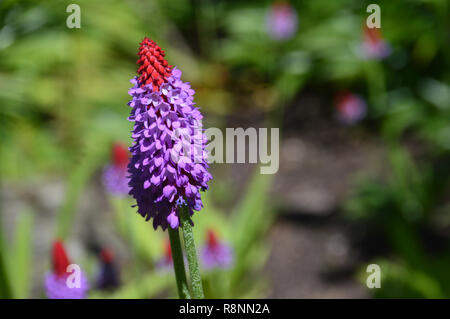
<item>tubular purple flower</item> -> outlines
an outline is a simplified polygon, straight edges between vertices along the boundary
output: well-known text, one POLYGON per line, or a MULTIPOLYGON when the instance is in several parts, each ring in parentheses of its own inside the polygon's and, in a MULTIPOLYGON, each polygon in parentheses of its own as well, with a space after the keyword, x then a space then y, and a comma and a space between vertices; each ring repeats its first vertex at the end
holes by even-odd
POLYGON ((49 299, 84 299, 86 296, 89 289, 89 283, 85 274, 81 270, 80 277, 79 286, 75 285, 74 287, 69 286, 67 282, 69 275, 67 272, 67 268, 70 264, 69 260, 65 251, 63 244, 59 241, 55 241, 53 245, 52 254, 53 271, 47 274, 44 282, 46 294, 49 299))
POLYGON ((139 212, 147 221, 153 218, 153 226, 156 230, 159 225, 164 230, 169 226, 175 230, 179 225, 179 206, 187 205, 192 216, 194 210, 200 210, 203 206, 200 193, 208 188, 207 182, 213 178, 208 171, 206 147, 207 140, 202 128, 202 115, 193 101, 194 92, 189 84, 181 80, 181 73, 179 69, 170 67, 164 57, 164 52, 152 41, 145 37, 141 44, 138 63, 142 64, 138 71, 140 77, 133 78, 130 82, 135 85, 128 91, 132 98, 129 105, 132 109, 129 119, 134 125, 132 136, 134 143, 129 149, 133 157, 128 165, 130 194, 135 198, 139 212))
POLYGON ((112 195, 119 196, 123 196, 127 195, 130 189, 128 185, 129 181, 127 174, 127 165, 129 161, 129 156, 127 148, 123 145, 119 143, 115 143, 112 148, 112 159, 111 164, 106 166, 103 171, 103 178, 102 178, 105 189, 112 195))
POLYGON ((233 251, 231 247, 227 244, 218 240, 216 234, 212 230, 208 230, 207 235, 207 241, 201 252, 201 258, 204 269, 223 268, 229 268, 233 262, 233 251))

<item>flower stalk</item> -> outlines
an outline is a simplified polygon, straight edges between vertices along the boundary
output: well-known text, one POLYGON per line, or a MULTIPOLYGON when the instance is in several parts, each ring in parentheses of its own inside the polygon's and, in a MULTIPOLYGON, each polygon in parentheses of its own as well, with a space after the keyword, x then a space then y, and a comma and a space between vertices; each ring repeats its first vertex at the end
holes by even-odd
POLYGON ((183 230, 184 243, 187 256, 193 296, 194 299, 204 299, 204 295, 201 277, 200 274, 199 267, 192 228, 190 217, 187 206, 180 207, 181 226, 183 230))
POLYGON ((175 273, 176 280, 178 293, 180 299, 189 299, 191 298, 187 283, 186 275, 183 258, 182 250, 181 246, 179 233, 178 229, 173 229, 169 227, 168 231, 169 233, 170 243, 171 247, 173 264, 175 273))

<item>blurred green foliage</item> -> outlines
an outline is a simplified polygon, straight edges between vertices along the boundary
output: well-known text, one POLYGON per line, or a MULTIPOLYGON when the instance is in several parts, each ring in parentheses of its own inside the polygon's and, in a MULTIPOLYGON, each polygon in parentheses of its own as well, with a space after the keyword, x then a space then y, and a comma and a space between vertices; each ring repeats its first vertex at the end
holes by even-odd
POLYGON ((18 219, 13 243, 10 246, 6 244, 0 232, 0 272, 1 276, 0 285, 0 298, 28 298, 31 289, 32 261, 32 251, 31 253, 33 216, 30 212, 26 211, 21 213, 18 219))
MULTIPOLYGON (((212 229, 219 234, 219 239, 232 246, 234 254, 233 266, 228 269, 220 269, 204 270, 202 274, 206 298, 239 298, 262 297, 267 293, 268 283, 261 273, 261 268, 264 264, 268 256, 268 250, 267 241, 264 237, 273 218, 272 208, 265 195, 272 179, 267 175, 261 175, 257 172, 253 177, 243 198, 232 213, 230 218, 226 218, 225 212, 212 204, 210 192, 204 194, 205 207, 194 220, 195 225, 193 229, 199 251, 206 243, 207 230, 212 229)), ((151 226, 143 221, 140 215, 135 214, 135 208, 130 207, 130 199, 111 198, 115 211, 118 231, 126 240, 133 251, 133 266, 124 274, 128 280, 119 290, 112 293, 92 293, 91 298, 144 298, 160 296, 167 291, 171 297, 176 297, 176 289, 172 271, 156 267, 165 255, 164 248, 168 239, 167 234, 161 231, 151 231, 151 226)))
MULTIPOLYGON (((112 141, 129 141, 131 125, 127 120, 128 80, 134 75, 137 44, 145 36, 150 36, 164 48, 171 64, 182 66, 183 78, 193 83, 197 103, 207 115, 205 121, 219 127, 224 126, 228 116, 256 109, 265 114, 266 120, 281 126, 286 107, 305 89, 319 92, 328 102, 337 91, 351 90, 366 97, 369 107, 368 117, 363 124, 367 132, 380 138, 387 147, 388 171, 384 178, 365 179, 357 188, 345 207, 353 218, 371 225, 386 237, 390 251, 378 259, 383 271, 383 286, 374 295, 381 297, 450 297, 448 235, 439 235, 450 227, 448 195, 450 135, 450 61, 448 0, 378 1, 382 11, 382 35, 392 48, 392 54, 383 61, 363 59, 356 53, 362 41, 362 26, 367 16, 366 6, 373 1, 291 1, 299 16, 299 30, 292 39, 282 42, 271 39, 266 32, 265 20, 270 1, 191 1, 167 0, 149 1, 129 0, 77 1, 81 8, 81 29, 67 29, 66 24, 68 1, 4 0, 0 4, 0 174, 4 181, 24 181, 35 176, 63 176, 67 181, 67 193, 58 217, 57 235, 67 239, 81 193, 97 171, 106 163, 112 141), (424 237, 431 235, 441 248, 436 252, 426 247, 424 237)), ((271 249, 263 238, 274 216, 266 195, 272 179, 255 174, 252 178, 245 196, 228 217, 220 202, 229 200, 232 191, 226 180, 213 183, 210 192, 205 194, 205 210, 196 216, 196 239, 203 238, 206 227, 217 227, 222 237, 234 245, 236 260, 233 269, 204 274, 205 288, 208 298, 264 296, 268 287, 259 272, 271 249)), ((149 232, 149 225, 133 212, 128 199, 111 199, 118 232, 131 246, 136 269, 125 273, 126 283, 117 293, 92 296, 127 298, 158 296, 167 289, 174 295, 174 283, 164 275, 149 270, 141 277, 133 276, 144 268, 154 266, 161 252, 165 238, 160 232, 149 232)), ((28 292, 31 216, 27 213, 21 217, 16 230, 15 250, 2 243, 0 254, 0 294, 9 297, 27 297, 28 292)))

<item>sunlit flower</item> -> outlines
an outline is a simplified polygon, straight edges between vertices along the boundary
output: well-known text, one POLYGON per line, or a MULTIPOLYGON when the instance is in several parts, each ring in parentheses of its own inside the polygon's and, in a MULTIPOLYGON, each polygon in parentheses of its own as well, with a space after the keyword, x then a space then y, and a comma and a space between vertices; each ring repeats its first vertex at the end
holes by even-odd
POLYGON ((298 19, 297 14, 294 8, 287 2, 276 2, 271 5, 266 18, 266 25, 269 36, 276 40, 286 40, 292 37, 296 33, 298 26, 298 19))
POLYGON ((225 242, 219 241, 214 231, 208 229, 206 243, 202 249, 201 254, 201 258, 204 269, 221 268, 229 268, 233 261, 233 252, 231 247, 227 244, 225 242))
POLYGON ((337 117, 339 121, 345 124, 354 124, 358 122, 365 117, 367 111, 367 107, 366 103, 363 98, 358 95, 349 92, 345 92, 337 95, 336 100, 337 117))
POLYGON ((112 150, 112 160, 110 165, 106 166, 103 172, 103 183, 106 189, 110 194, 118 196, 122 196, 127 195, 130 189, 128 185, 129 181, 127 169, 127 166, 129 162, 129 153, 127 149, 123 144, 118 143, 113 145, 112 150))
POLYGON ((364 40, 361 47, 363 56, 368 59, 384 59, 389 55, 391 51, 390 47, 386 41, 384 41, 381 35, 380 29, 376 28, 368 28, 366 25, 364 28, 364 40))
POLYGON ((59 241, 54 241, 52 252, 53 271, 45 276, 45 286, 46 294, 49 299, 81 299, 85 298, 89 288, 89 284, 85 275, 82 271, 78 274, 80 275, 79 287, 77 287, 76 275, 75 271, 67 273, 67 268, 70 264, 69 260, 65 251, 63 244, 59 241), (73 276, 73 280, 68 276, 73 276))
POLYGON ((100 263, 101 261, 100 271, 97 277, 96 284, 97 289, 104 290, 113 290, 117 288, 120 284, 120 276, 119 271, 115 262, 114 261, 114 256, 111 250, 107 249, 103 249, 100 254, 100 263))
POLYGON ((130 82, 135 85, 128 91, 132 98, 128 105, 132 108, 129 120, 135 123, 132 136, 134 143, 130 148, 132 156, 128 169, 130 176, 130 193, 136 200, 139 213, 148 220, 153 218, 153 226, 155 230, 159 225, 164 230, 169 226, 174 229, 179 226, 179 207, 186 204, 192 216, 194 210, 200 210, 203 206, 200 193, 208 188, 207 182, 213 178, 208 171, 206 147, 207 138, 203 132, 201 121, 203 117, 198 108, 194 107, 193 97, 194 93, 189 84, 181 80, 181 71, 168 65, 164 53, 155 42, 145 38, 141 43, 138 62, 141 66, 137 69, 140 76, 133 78, 130 82))

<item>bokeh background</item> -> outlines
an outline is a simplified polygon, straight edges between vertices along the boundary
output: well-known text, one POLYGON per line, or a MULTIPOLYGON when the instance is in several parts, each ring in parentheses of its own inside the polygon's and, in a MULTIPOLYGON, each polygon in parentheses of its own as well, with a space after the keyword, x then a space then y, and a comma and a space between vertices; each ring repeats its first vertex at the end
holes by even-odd
POLYGON ((366 30, 367 6, 374 1, 288 1, 160 0, 57 1, 5 0, 0 2, 0 172, 1 176, 0 297, 25 298, 45 298, 43 278, 52 268, 50 253, 54 239, 64 240, 71 262, 79 264, 91 280, 90 298, 148 298, 177 296, 172 271, 158 266, 168 255, 166 233, 154 229, 137 214, 130 197, 113 196, 105 189, 102 177, 105 167, 110 164, 113 144, 131 144, 128 99, 129 79, 135 75, 138 44, 147 35, 165 49, 169 63, 178 66, 196 91, 195 100, 205 117, 204 127, 280 127, 280 169, 276 175, 260 175, 258 164, 212 164, 213 180, 204 196, 205 208, 194 217, 197 247, 207 245, 208 231, 233 248, 234 263, 228 268, 202 271, 207 297, 340 298, 393 297, 450 298, 450 152, 450 35, 449 2, 444 0, 376 1, 381 9, 381 30, 366 30), (105 262, 105 248, 120 275, 120 282, 105 290, 95 284, 105 262), (366 288, 366 267, 373 262, 381 266, 381 289, 366 288), (66 7, 74 1, 81 7, 81 29, 68 29, 66 7))

